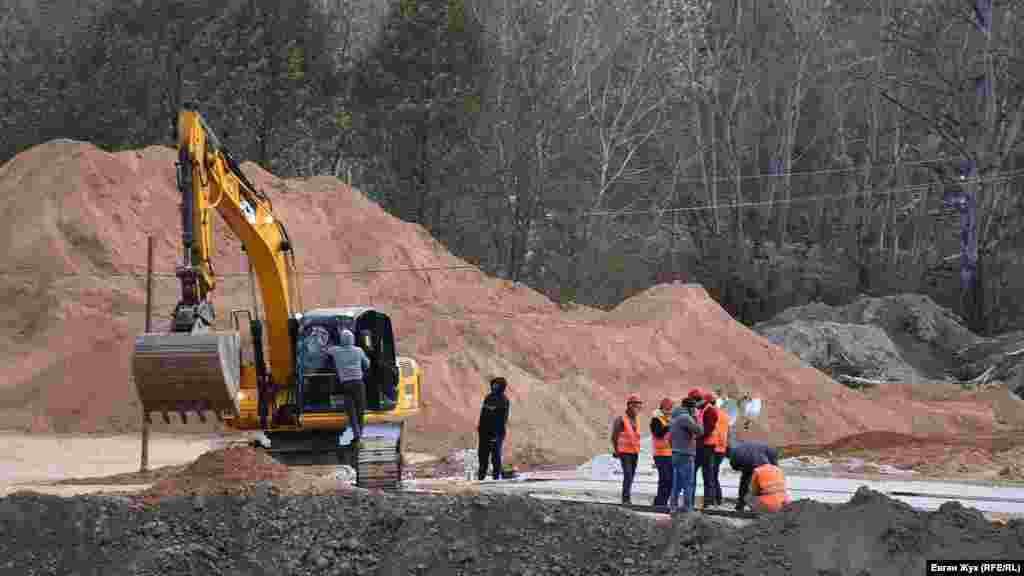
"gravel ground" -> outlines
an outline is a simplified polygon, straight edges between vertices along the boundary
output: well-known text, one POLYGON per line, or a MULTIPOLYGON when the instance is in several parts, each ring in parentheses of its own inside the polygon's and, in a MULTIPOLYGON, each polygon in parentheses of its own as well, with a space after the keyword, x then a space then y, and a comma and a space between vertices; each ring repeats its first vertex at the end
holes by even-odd
POLYGON ((22 493, 0 499, 0 575, 128 576, 316 574, 444 575, 461 574, 557 575, 590 574, 819 574, 842 575, 922 573, 925 558, 1024 558, 1024 521, 993 525, 976 512, 951 503, 936 513, 921 513, 865 488, 847 504, 833 506, 801 501, 779 514, 738 529, 700 515, 653 519, 612 507, 548 502, 513 496, 445 496, 377 493, 357 490, 325 495, 285 495, 267 481, 240 495, 171 496, 149 505, 141 498, 109 495, 68 498, 22 493))

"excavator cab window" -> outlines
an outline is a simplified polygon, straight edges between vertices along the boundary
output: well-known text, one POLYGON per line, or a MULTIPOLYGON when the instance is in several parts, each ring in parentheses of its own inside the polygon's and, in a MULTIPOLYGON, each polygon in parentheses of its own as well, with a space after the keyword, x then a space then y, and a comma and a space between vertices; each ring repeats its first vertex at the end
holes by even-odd
POLYGON ((339 344, 340 330, 351 329, 351 319, 340 317, 317 317, 303 320, 297 339, 297 351, 301 385, 298 393, 303 411, 328 411, 332 409, 330 400, 336 383, 336 373, 333 360, 328 352, 328 348, 339 344))

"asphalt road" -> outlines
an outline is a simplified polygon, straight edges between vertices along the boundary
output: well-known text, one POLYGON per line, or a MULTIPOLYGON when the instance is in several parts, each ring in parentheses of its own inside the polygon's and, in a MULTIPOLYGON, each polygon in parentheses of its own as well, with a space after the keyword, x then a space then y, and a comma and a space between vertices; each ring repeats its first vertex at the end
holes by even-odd
MULTIPOLYGON (((860 486, 866 486, 922 510, 935 510, 948 501, 958 501, 962 504, 982 511, 1024 515, 1024 488, 945 482, 898 480, 872 480, 822 477, 787 474, 787 486, 793 499, 808 499, 829 503, 846 503, 860 486)), ((528 481, 515 481, 484 482, 480 486, 481 490, 572 497, 617 501, 621 490, 621 479, 607 477, 599 479, 588 478, 573 471, 525 477, 528 481), (546 480, 540 478, 559 478, 546 480)), ((633 487, 633 503, 646 503, 653 500, 657 487, 656 480, 645 474, 638 478, 633 487)), ((724 498, 736 498, 738 494, 739 475, 731 471, 722 470, 721 481, 724 498)), ((698 481, 697 495, 703 495, 702 482, 698 481)))

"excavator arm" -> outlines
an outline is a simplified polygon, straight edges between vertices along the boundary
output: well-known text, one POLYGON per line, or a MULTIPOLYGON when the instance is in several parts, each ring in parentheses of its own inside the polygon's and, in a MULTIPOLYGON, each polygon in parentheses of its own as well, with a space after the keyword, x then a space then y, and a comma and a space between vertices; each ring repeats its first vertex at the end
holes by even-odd
POLYGON ((182 198, 183 260, 176 273, 181 283, 181 298, 175 309, 170 334, 145 334, 137 338, 132 368, 145 415, 154 412, 178 412, 183 416, 194 409, 202 419, 205 411, 238 413, 239 333, 213 331, 216 316, 212 297, 217 284, 211 258, 213 250, 213 211, 217 212, 244 247, 261 296, 266 320, 261 322, 256 311, 256 322, 265 334, 269 351, 269 371, 262 359, 262 346, 257 342, 256 359, 261 391, 288 386, 294 379, 294 357, 289 328, 291 313, 290 275, 294 278, 295 266, 291 244, 283 224, 275 217, 270 199, 253 185, 195 107, 187 104, 177 117, 178 154, 177 185, 182 198))

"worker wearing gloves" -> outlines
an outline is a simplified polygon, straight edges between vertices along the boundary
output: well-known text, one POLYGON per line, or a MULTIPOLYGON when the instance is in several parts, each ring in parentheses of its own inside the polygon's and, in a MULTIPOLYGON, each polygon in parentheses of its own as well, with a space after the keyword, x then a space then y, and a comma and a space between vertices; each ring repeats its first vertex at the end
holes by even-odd
POLYGON ((633 394, 627 398, 626 411, 624 416, 619 416, 613 421, 611 440, 614 456, 621 461, 623 475, 622 504, 631 504, 631 489, 637 466, 641 444, 637 418, 642 402, 637 395, 633 394))
POLYGON ((327 349, 333 360, 336 372, 339 392, 349 398, 348 406, 349 424, 353 434, 353 442, 358 441, 361 437, 366 398, 364 376, 370 367, 369 359, 363 351, 355 345, 355 336, 350 330, 342 329, 339 336, 339 346, 332 346, 327 349))
POLYGON ((653 503, 654 506, 666 506, 672 487, 673 476, 671 438, 671 434, 669 430, 670 420, 673 404, 670 398, 663 398, 654 413, 650 423, 650 428, 652 436, 652 451, 654 462, 658 475, 658 487, 656 496, 653 503))
MULTIPOLYGON (((778 454, 776 449, 764 443, 750 441, 748 442, 739 442, 727 448, 726 456, 729 460, 732 469, 741 472, 741 476, 736 507, 736 511, 741 511, 749 503, 747 498, 755 471, 766 464, 778 468, 778 454)), ((770 476, 765 476, 764 480, 771 480, 770 476)))
POLYGON ((495 377, 490 382, 491 390, 482 403, 478 426, 479 443, 478 448, 479 465, 478 470, 478 480, 482 480, 486 477, 489 462, 493 466, 492 477, 497 481, 502 475, 502 452, 510 410, 510 402, 506 395, 507 381, 504 377, 495 377))
POLYGON ((682 511, 692 511, 694 504, 693 466, 696 448, 696 438, 703 433, 703 429, 696 419, 696 412, 697 400, 691 397, 687 397, 682 401, 680 406, 673 410, 670 432, 672 436, 672 446, 673 484, 669 504, 670 510, 674 513, 680 510, 679 505, 679 495, 681 491, 684 496, 682 511))

